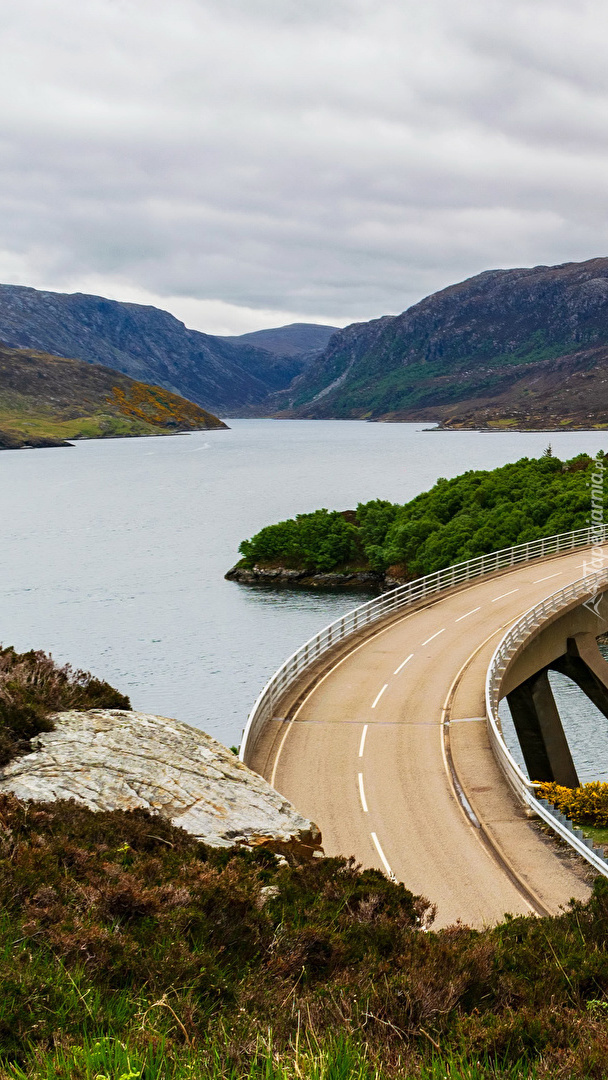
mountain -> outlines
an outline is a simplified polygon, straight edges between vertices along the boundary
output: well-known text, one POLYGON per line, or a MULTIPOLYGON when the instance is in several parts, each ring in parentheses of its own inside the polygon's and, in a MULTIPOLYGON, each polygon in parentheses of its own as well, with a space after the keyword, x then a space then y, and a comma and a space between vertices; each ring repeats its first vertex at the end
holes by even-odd
MULTIPOLYGON (((88 363, 106 365, 141 381, 156 384, 185 396, 211 410, 224 414, 254 407, 272 393, 287 387, 293 378, 302 372, 309 360, 292 348, 288 354, 277 354, 277 348, 259 348, 246 341, 229 339, 191 330, 168 312, 149 306, 114 301, 91 295, 46 292, 23 286, 0 285, 0 341, 11 347, 33 349, 69 358, 76 357, 88 363)), ((298 334, 287 335, 293 346, 298 334)))
POLYGON ((197 405, 160 387, 148 385, 105 367, 29 350, 17 350, 0 345, 0 449, 12 449, 27 446, 67 445, 69 439, 169 434, 184 430, 201 430, 226 427, 223 422, 197 405))
POLYGON ((320 324, 295 323, 282 327, 256 331, 237 336, 231 336, 221 339, 236 344, 245 344, 265 349, 269 352, 284 356, 312 357, 318 355, 326 348, 331 337, 339 328, 320 324))
POLYGON ((413 420, 438 420, 451 427, 523 427, 536 428, 608 426, 608 258, 596 258, 586 262, 518 269, 489 271, 433 294, 401 314, 349 326, 334 334, 325 350, 286 391, 274 397, 275 414, 292 416, 413 420))

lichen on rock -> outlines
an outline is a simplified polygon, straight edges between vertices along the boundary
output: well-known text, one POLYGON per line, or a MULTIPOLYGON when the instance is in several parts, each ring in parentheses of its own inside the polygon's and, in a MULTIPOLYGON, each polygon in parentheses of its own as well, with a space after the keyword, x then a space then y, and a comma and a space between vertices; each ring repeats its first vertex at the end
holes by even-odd
POLYGON ((265 845, 278 852, 296 850, 302 855, 320 850, 321 836, 315 824, 302 817, 288 801, 221 744, 203 732, 176 720, 131 711, 98 709, 85 712, 66 711, 53 716, 54 729, 32 738, 32 752, 12 760, 0 773, 0 792, 9 792, 24 800, 52 801, 72 798, 96 811, 144 809, 160 815, 212 846, 227 847, 237 844, 252 846, 265 845))

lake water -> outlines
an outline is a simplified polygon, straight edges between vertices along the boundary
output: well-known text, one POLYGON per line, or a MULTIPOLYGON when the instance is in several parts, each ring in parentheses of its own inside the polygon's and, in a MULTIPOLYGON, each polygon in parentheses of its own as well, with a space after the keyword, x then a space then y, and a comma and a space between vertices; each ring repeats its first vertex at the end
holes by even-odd
MULTIPOLYGON (((75 447, 0 452, 0 640, 19 649, 42 648, 59 660, 94 672, 131 696, 133 707, 174 717, 201 727, 228 745, 238 743, 250 706, 267 678, 289 653, 326 623, 365 598, 361 593, 314 594, 249 588, 225 581, 222 574, 237 560, 238 543, 265 524, 318 508, 345 509, 375 497, 403 502, 431 486, 439 476, 452 477, 470 468, 492 468, 524 456, 539 456, 549 441, 560 458, 608 447, 608 435, 602 432, 526 433, 427 432, 422 425, 329 421, 233 420, 229 429, 173 437, 80 442, 75 447)), ((573 702, 571 710, 589 768, 598 776, 599 756, 608 761, 607 723, 573 702), (589 731, 600 750, 589 751, 589 731)))

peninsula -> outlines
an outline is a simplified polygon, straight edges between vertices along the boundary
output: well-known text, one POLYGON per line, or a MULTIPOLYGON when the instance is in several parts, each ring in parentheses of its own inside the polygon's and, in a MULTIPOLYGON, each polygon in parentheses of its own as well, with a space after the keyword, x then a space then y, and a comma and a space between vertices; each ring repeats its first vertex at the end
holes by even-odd
POLYGON ((223 428, 227 426, 216 416, 190 401, 163 388, 136 381, 113 369, 26 349, 15 349, 0 344, 0 449, 70 445, 70 440, 172 434, 177 432, 223 428))

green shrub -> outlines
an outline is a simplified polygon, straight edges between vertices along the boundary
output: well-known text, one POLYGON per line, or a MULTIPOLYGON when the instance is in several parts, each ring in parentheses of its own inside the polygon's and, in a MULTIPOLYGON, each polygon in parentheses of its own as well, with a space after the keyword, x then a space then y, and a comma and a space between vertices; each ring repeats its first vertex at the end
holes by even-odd
POLYGON ((265 527, 250 540, 242 541, 239 550, 248 566, 258 563, 270 563, 278 561, 285 566, 323 572, 328 572, 361 556, 358 540, 360 532, 339 512, 322 509, 312 513, 297 515, 296 518, 265 527))
POLYGON ((501 548, 588 526, 590 513, 589 473, 594 469, 594 460, 583 454, 564 463, 552 456, 526 459, 490 471, 472 470, 451 480, 439 479, 431 489, 402 506, 379 499, 358 505, 354 522, 347 521, 344 514, 322 510, 266 527, 239 547, 246 566, 268 563, 310 570, 335 570, 355 561, 380 573, 396 563, 404 568, 407 577, 414 578, 501 548))
POLYGON ((239 1023, 258 1013, 266 1024, 292 986, 314 996, 315 987, 343 978, 348 982, 352 967, 381 967, 405 948, 408 937, 427 919, 429 904, 375 870, 360 872, 351 859, 320 859, 281 866, 269 850, 209 849, 187 833, 143 811, 95 813, 73 802, 25 805, 14 798, 0 795, 0 1048, 14 1060, 23 1060, 30 1045, 51 1045, 58 1029, 70 1036, 98 1034, 104 1024, 117 1036, 155 1004, 167 1000, 174 1011, 164 1018, 172 1028, 177 1014, 191 1039, 204 1039, 211 1019, 221 1012, 239 1023), (278 892, 265 901, 262 888, 274 884, 278 892))
POLYGON ((591 899, 552 918, 517 917, 478 932, 459 923, 442 931, 419 932, 432 915, 428 904, 374 870, 359 871, 351 859, 331 858, 280 864, 269 850, 211 849, 161 818, 141 811, 96 814, 74 803, 28 804, 0 795, 0 1077, 23 1080, 120 1080, 121 1075, 141 1071, 141 1080, 180 1080, 187 1077, 274 1080, 356 1080, 525 1077, 601 1080, 608 1074, 608 882, 600 878, 591 899))

